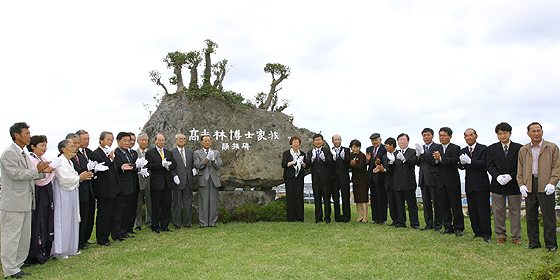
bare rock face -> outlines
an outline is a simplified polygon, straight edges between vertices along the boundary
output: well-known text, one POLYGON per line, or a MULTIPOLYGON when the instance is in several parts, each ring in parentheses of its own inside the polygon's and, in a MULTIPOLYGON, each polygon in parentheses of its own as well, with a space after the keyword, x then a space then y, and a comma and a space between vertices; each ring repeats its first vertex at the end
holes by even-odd
POLYGON ((314 133, 308 130, 295 127, 288 116, 279 112, 273 112, 255 108, 243 108, 238 104, 231 105, 213 95, 202 100, 192 100, 184 94, 165 95, 160 105, 142 129, 150 136, 150 148, 154 146, 153 140, 156 134, 161 133, 166 137, 166 148, 170 149, 175 147, 175 135, 180 132, 187 137, 187 147, 196 150, 201 149, 200 141, 204 133, 212 136, 213 141, 212 148, 220 151, 223 164, 221 175, 222 190, 233 190, 237 188, 260 190, 268 191, 273 187, 283 183, 283 170, 281 166, 282 153, 290 148, 289 137, 296 135, 302 139, 300 149, 305 152, 312 148, 312 137, 314 133))

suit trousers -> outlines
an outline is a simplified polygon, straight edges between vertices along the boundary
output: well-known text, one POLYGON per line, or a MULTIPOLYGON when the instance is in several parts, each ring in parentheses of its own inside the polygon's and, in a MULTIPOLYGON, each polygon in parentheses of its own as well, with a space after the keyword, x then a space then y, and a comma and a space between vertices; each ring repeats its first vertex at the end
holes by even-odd
POLYGON ((171 190, 164 186, 163 190, 151 190, 152 214, 152 230, 158 230, 168 228, 171 218, 171 209, 172 197, 171 190))
MULTIPOLYGON (((542 213, 544 233, 544 239, 546 248, 557 248, 556 224, 555 207, 555 194, 547 195, 545 193, 533 192, 528 194, 526 199, 527 219, 527 233, 529 240, 529 246, 540 247, 541 245, 539 238, 539 222, 538 218, 539 214, 539 205, 542 213)), ((538 186, 538 181, 535 177, 532 182, 534 187, 538 186)))
POLYGON ((125 206, 125 210, 126 214, 125 219, 125 229, 128 234, 128 232, 133 233, 133 230, 136 217, 136 210, 138 197, 138 193, 136 192, 130 195, 127 195, 125 206))
POLYGON ((468 206, 469 218, 471 222, 471 226, 475 236, 487 237, 491 237, 492 233, 491 226, 490 197, 490 192, 486 191, 478 192, 474 191, 466 194, 468 206))
POLYGON ((507 199, 507 206, 509 215, 510 225, 510 229, 513 239, 521 239, 522 230, 521 227, 521 217, 520 212, 522 199, 521 194, 515 195, 504 195, 496 193, 492 193, 492 207, 494 215, 494 230, 498 238, 507 238, 506 215, 506 197, 507 199))
POLYGON ((20 212, 0 211, 1 245, 1 259, 3 272, 5 277, 18 273, 20 269, 27 257, 29 252, 31 237, 31 229, 32 211, 20 212))
POLYGON ((454 231, 459 230, 464 231, 464 218, 462 210, 461 193, 461 188, 445 188, 438 189, 437 192, 441 208, 441 218, 446 231, 454 231))
POLYGON ((324 203, 324 221, 331 221, 330 215, 332 210, 330 204, 330 191, 332 182, 323 182, 320 178, 317 182, 312 182, 312 186, 314 199, 315 211, 315 219, 317 223, 323 221, 323 209, 322 207, 324 203))
POLYGON ((335 177, 330 185, 329 195, 330 193, 329 201, 332 196, 332 198, 334 211, 334 218, 336 222, 341 222, 342 220, 341 210, 340 205, 340 184, 337 177, 335 177))
POLYGON ((212 180, 209 179, 206 186, 199 186, 198 194, 199 198, 199 222, 201 228, 211 226, 209 227, 214 227, 218 219, 219 199, 218 194, 219 196, 218 188, 216 188, 212 180))
POLYGON ((400 190, 398 191, 394 191, 395 199, 396 203, 397 217, 397 226, 402 226, 406 227, 406 212, 405 201, 408 208, 409 215, 410 221, 410 227, 419 227, 418 208, 416 202, 415 190, 400 190))
POLYGON ((304 182, 303 178, 285 178, 286 193, 287 215, 287 221, 291 222, 296 221, 304 222, 304 198, 303 194, 304 186, 304 182))
POLYGON ((96 238, 98 244, 103 245, 109 242, 109 236, 113 228, 113 222, 115 213, 114 210, 115 198, 107 198, 97 197, 97 205, 96 228, 96 238))
POLYGON ((440 209, 438 198, 437 200, 436 187, 434 186, 430 186, 423 184, 419 187, 421 187, 423 206, 424 212, 424 218, 427 228, 431 228, 440 229, 442 228, 442 221, 438 219, 440 215, 439 211, 439 207, 440 209))
POLYGON ((396 225, 398 220, 397 201, 396 202, 395 192, 392 190, 387 190, 388 203, 389 207, 389 211, 390 215, 393 225, 396 225))
POLYGON ((115 241, 122 238, 126 233, 125 220, 126 222, 126 213, 125 209, 126 204, 127 196, 122 194, 118 194, 115 199, 114 206, 113 210, 115 214, 113 216, 113 225, 111 233, 112 239, 115 241))
POLYGON ((186 187, 183 189, 173 189, 172 192, 173 218, 173 223, 175 227, 191 227, 192 219, 192 202, 193 196, 191 187, 186 187))
POLYGON ((80 213, 79 236, 79 245, 87 244, 88 241, 91 236, 93 230, 95 215, 95 200, 92 199, 86 202, 80 202, 80 213))
POLYGON ((381 180, 376 183, 372 181, 370 183, 370 202, 372 214, 372 220, 379 223, 386 222, 387 220, 387 215, 388 203, 387 192, 385 188, 384 182, 385 181, 381 180))
POLYGON ((150 189, 148 188, 143 189, 145 190, 140 190, 138 197, 136 208, 136 216, 134 226, 136 228, 141 227, 142 223, 142 209, 145 202, 146 205, 146 216, 145 214, 146 219, 145 223, 146 227, 151 228, 151 219, 152 207, 150 189))
POLYGON ((343 184, 336 178, 333 182, 333 188, 338 194, 339 190, 342 198, 342 214, 340 214, 340 210, 338 201, 340 200, 333 197, 334 201, 335 221, 340 222, 346 222, 350 221, 351 217, 350 202, 350 188, 349 183, 343 184), (339 219, 337 221, 337 214, 339 219), (337 213, 338 210, 338 214, 337 213))

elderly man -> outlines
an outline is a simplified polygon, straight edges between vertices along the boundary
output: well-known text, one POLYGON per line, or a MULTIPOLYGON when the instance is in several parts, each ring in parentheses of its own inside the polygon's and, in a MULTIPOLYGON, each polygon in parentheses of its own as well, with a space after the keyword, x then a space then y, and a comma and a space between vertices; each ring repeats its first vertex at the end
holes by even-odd
MULTIPOLYGON (((138 178, 139 192, 136 211, 136 218, 134 224, 134 229, 140 232, 142 221, 142 209, 145 202, 146 208, 146 219, 145 223, 146 227, 151 228, 151 215, 152 211, 150 189, 150 181, 148 169, 144 166, 136 166, 139 170, 138 174, 138 178)), ((139 158, 145 158, 147 150, 149 139, 147 133, 140 133, 138 136, 138 141, 139 147, 136 151, 139 158)))
POLYGON ((177 146, 171 150, 178 166, 175 169, 175 174, 178 175, 180 183, 177 185, 173 186, 172 195, 173 199, 172 203, 173 209, 173 223, 176 229, 180 229, 182 227, 191 228, 192 218, 192 203, 193 171, 193 163, 194 165, 193 152, 191 149, 185 147, 186 139, 185 134, 177 134, 175 137, 177 146))
MULTIPOLYGON (((88 241, 92 234, 95 221, 95 199, 93 189, 93 182, 89 180, 80 182, 79 189, 80 211, 80 249, 86 249, 89 243, 88 241)), ((74 163, 76 170, 79 174, 85 170, 90 171, 92 170, 87 170, 87 164, 89 158, 93 152, 88 148, 89 144, 89 134, 84 130, 78 130, 76 134, 79 138, 78 152, 75 159, 79 160, 74 163), (77 162, 80 169, 79 171, 76 167, 77 162)))
POLYGON ((341 146, 342 141, 340 135, 337 134, 332 137, 333 146, 331 151, 333 155, 334 163, 334 177, 331 191, 334 204, 335 220, 337 222, 349 222, 351 217, 350 206, 350 189, 349 185, 350 181, 349 173, 350 165, 350 149, 341 146), (342 214, 341 214, 339 202, 340 193, 342 197, 342 214))
POLYGON ((1 173, 2 197, 0 204, 1 252, 1 259, 3 272, 5 277, 19 278, 32 274, 24 273, 20 269, 28 255, 29 251, 31 236, 31 223, 32 211, 35 207, 34 194, 34 180, 46 177, 43 172, 48 173, 52 172, 53 168, 49 166, 49 162, 39 162, 36 167, 33 167, 30 160, 23 150, 24 147, 30 143, 31 136, 28 125, 23 122, 13 124, 10 128, 10 135, 14 143, 7 148, 3 153, 1 159, 1 173))
POLYGON ((382 143, 382 140, 379 133, 373 133, 370 137, 372 145, 366 149, 366 159, 368 167, 367 174, 367 180, 370 191, 370 201, 372 213, 372 223, 386 224, 387 218, 388 199, 384 181, 385 173, 377 171, 379 170, 378 166, 382 165, 381 160, 382 156, 386 153, 385 147, 382 143))
POLYGON ((199 171, 198 180, 199 188, 198 192, 199 198, 199 222, 201 228, 208 227, 215 227, 218 217, 219 200, 218 199, 218 188, 221 187, 219 170, 222 166, 222 162, 219 151, 211 149, 212 143, 212 139, 208 134, 202 137, 201 144, 203 148, 194 152, 194 165, 199 171))
POLYGON ((560 179, 560 172, 559 149, 556 144, 546 141, 542 138, 543 134, 542 126, 537 122, 533 122, 527 126, 527 135, 531 138, 531 142, 525 145, 520 149, 518 157, 518 166, 517 181, 520 186, 520 191, 522 195, 526 197, 527 221, 527 233, 529 240, 529 245, 526 247, 530 249, 540 248, 541 244, 539 238, 539 206, 541 210, 543 218, 544 238, 546 248, 551 252, 556 253, 557 247, 555 205, 555 195, 556 186, 560 179))

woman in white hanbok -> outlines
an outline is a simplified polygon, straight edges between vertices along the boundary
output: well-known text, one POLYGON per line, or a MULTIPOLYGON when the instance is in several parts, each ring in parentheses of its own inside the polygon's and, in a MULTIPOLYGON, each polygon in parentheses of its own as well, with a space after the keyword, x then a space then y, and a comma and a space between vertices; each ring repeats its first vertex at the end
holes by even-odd
POLYGON ((90 180, 93 176, 91 172, 83 172, 79 174, 76 172, 70 159, 75 156, 76 148, 72 140, 63 140, 57 145, 61 155, 56 159, 61 161, 58 167, 53 187, 54 215, 54 239, 51 251, 51 256, 58 258, 68 258, 69 255, 74 255, 78 254, 79 231, 79 223, 80 219, 79 212, 79 197, 78 186, 81 180, 90 180))

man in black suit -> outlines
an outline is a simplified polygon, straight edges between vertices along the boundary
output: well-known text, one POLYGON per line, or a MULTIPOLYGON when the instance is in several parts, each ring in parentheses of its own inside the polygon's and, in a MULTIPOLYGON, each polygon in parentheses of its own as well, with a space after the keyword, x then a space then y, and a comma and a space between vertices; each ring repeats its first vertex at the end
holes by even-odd
POLYGON ((307 168, 311 168, 312 180, 312 184, 315 206, 315 217, 316 223, 323 222, 323 214, 322 205, 324 202, 324 220, 327 224, 331 222, 330 191, 334 173, 333 169, 334 163, 332 154, 328 148, 323 147, 324 142, 322 134, 315 134, 313 137, 313 144, 316 147, 308 151, 307 158, 307 168))
POLYGON ((458 168, 460 148, 459 146, 450 142, 452 135, 452 130, 448 127, 442 127, 439 131, 439 138, 442 145, 432 154, 437 161, 438 171, 437 180, 438 188, 436 192, 439 198, 441 209, 441 216, 445 229, 442 233, 454 233, 458 236, 462 236, 464 229, 464 218, 462 210, 461 193, 461 186, 458 168))
MULTIPOLYGON (((79 232, 79 248, 83 249, 87 248, 93 229, 95 221, 95 198, 93 190, 93 181, 86 180, 81 182, 80 181, 79 190, 80 212, 80 219, 81 217, 79 232)), ((93 152, 88 147, 90 138, 88 132, 84 130, 79 130, 75 133, 79 138, 79 142, 77 156, 80 161, 80 166, 82 171, 92 171, 92 165, 88 166, 89 158, 93 152)), ((82 173, 78 170, 78 174, 82 173)))
POLYGON ((155 233, 160 233, 160 231, 170 231, 168 227, 171 217, 171 209, 172 195, 171 191, 174 184, 179 184, 178 176, 175 175, 174 171, 176 164, 171 151, 164 149, 165 143, 165 137, 161 134, 157 134, 155 140, 156 147, 147 151, 146 154, 146 158, 148 162, 147 167, 150 171, 150 181, 152 209, 152 231, 155 233))
POLYGON ((95 174, 93 182, 93 189, 95 197, 97 201, 96 232, 96 236, 98 244, 104 246, 110 245, 109 239, 109 235, 112 235, 113 240, 118 240, 113 227, 114 215, 115 217, 114 207, 118 185, 117 185, 115 168, 113 162, 114 154, 110 149, 113 142, 113 133, 104 130, 100 135, 99 146, 96 150, 92 152, 90 159, 98 163, 94 170, 95 174))
POLYGON ((350 181, 349 173, 350 165, 350 149, 341 146, 341 136, 337 134, 332 137, 332 141, 334 146, 331 150, 334 161, 334 177, 332 187, 332 195, 334 203, 335 221, 338 222, 349 222, 351 218, 350 205, 350 189, 349 185, 350 181), (339 203, 340 200, 339 191, 342 196, 342 216, 341 213, 339 203))
MULTIPOLYGON (((139 177, 135 175, 133 179, 134 187, 133 202, 130 202, 130 205, 127 206, 128 210, 128 214, 127 218, 126 227, 127 234, 136 234, 134 227, 136 218, 137 210, 137 203, 139 196, 140 191, 139 186, 139 177)), ((137 152, 133 148, 136 142, 136 135, 131 132, 127 132, 130 136, 130 142, 126 151, 130 157, 135 166, 135 169, 137 172, 141 169, 136 166, 136 162, 139 157, 137 152)))
POLYGON ((186 136, 183 134, 177 134, 175 137, 177 146, 171 150, 176 161, 177 165, 175 169, 175 173, 179 178, 180 183, 173 186, 172 195, 173 199, 172 203, 173 207, 173 223, 176 229, 183 227, 190 228, 192 223, 192 199, 193 195, 192 191, 193 185, 193 170, 194 158, 192 149, 185 147, 186 141, 186 136))
MULTIPOLYGON (((74 169, 80 174, 88 169, 87 166, 88 162, 84 155, 78 151, 78 147, 80 147, 80 138, 77 134, 73 133, 66 134, 66 139, 72 140, 76 148, 76 154, 70 160, 72 161, 74 169)), ((93 223, 93 220, 89 221, 90 216, 87 213, 87 208, 83 210, 86 214, 82 217, 81 213, 80 215, 79 234, 79 241, 78 245, 79 249, 86 249, 88 246, 88 240, 91 234, 91 231, 86 240, 87 226, 89 223, 93 223)), ((82 204, 82 196, 89 200, 89 191, 92 191, 90 183, 90 180, 85 180, 80 182, 79 187, 79 191, 80 207, 82 204)), ((80 209, 80 213, 82 212, 82 209, 80 209)))
POLYGON ((420 168, 419 173, 419 185, 421 189, 424 213, 424 218, 426 226, 420 230, 433 229, 439 231, 442 227, 442 222, 440 218, 439 201, 436 193, 437 185, 437 168, 436 161, 433 156, 433 153, 441 146, 433 141, 434 131, 430 128, 423 128, 422 134, 424 145, 416 144, 416 151, 419 158, 418 164, 420 168))
POLYGON ((115 223, 114 227, 116 231, 116 236, 121 240, 134 237, 134 236, 128 234, 131 218, 131 208, 136 205, 137 200, 135 188, 135 177, 137 177, 137 171, 135 165, 135 158, 128 150, 130 146, 130 134, 126 132, 119 132, 117 135, 117 140, 118 146, 114 152, 115 157, 114 161, 115 169, 117 177, 118 189, 115 208, 115 223))
POLYGON ((370 191, 370 200, 372 216, 372 223, 386 224, 387 218, 387 208, 388 206, 387 195, 384 182, 384 178, 385 174, 382 172, 378 172, 379 168, 375 168, 381 164, 381 158, 386 152, 385 147, 381 144, 382 140, 379 133, 373 133, 370 137, 372 145, 366 149, 366 159, 368 167, 367 174, 367 180, 370 191))
POLYGON ((398 219, 397 202, 395 196, 394 186, 393 182, 394 176, 394 168, 390 168, 389 163, 389 157, 394 158, 394 153, 396 150, 397 143, 395 139, 390 137, 385 140, 385 145, 384 145, 386 152, 381 159, 382 165, 377 169, 381 169, 381 172, 385 172, 384 178, 385 176, 384 182, 387 195, 390 216, 392 220, 391 224, 388 226, 396 226, 398 219))
POLYGON ((409 140, 409 135, 402 133, 397 138, 398 145, 400 150, 388 156, 389 162, 389 169, 393 169, 393 185, 396 204, 397 216, 397 221, 394 227, 406 227, 406 213, 405 200, 408 207, 411 228, 419 229, 418 208, 416 202, 416 198, 415 191, 417 187, 415 176, 415 169, 418 159, 415 150, 408 148, 409 140))
POLYGON ((516 178, 517 172, 518 155, 522 145, 514 142, 510 140, 512 128, 508 123, 502 122, 496 126, 495 131, 499 140, 500 141, 491 145, 487 148, 487 169, 492 177, 490 188, 492 195, 492 209, 494 213, 494 230, 497 235, 497 243, 504 243, 507 237, 506 216, 506 209, 508 210, 510 225, 510 230, 514 244, 521 244, 521 216, 520 211, 522 198, 516 178), (507 208, 506 207, 506 198, 507 200, 507 208))
POLYGON ((482 237, 485 242, 490 242, 492 233, 491 230, 491 222, 489 181, 486 166, 487 161, 486 146, 476 142, 477 138, 477 134, 474 129, 470 128, 464 132, 464 136, 467 146, 460 151, 460 161, 459 168, 466 170, 465 175, 465 189, 467 197, 469 216, 474 234, 473 238, 482 237))

